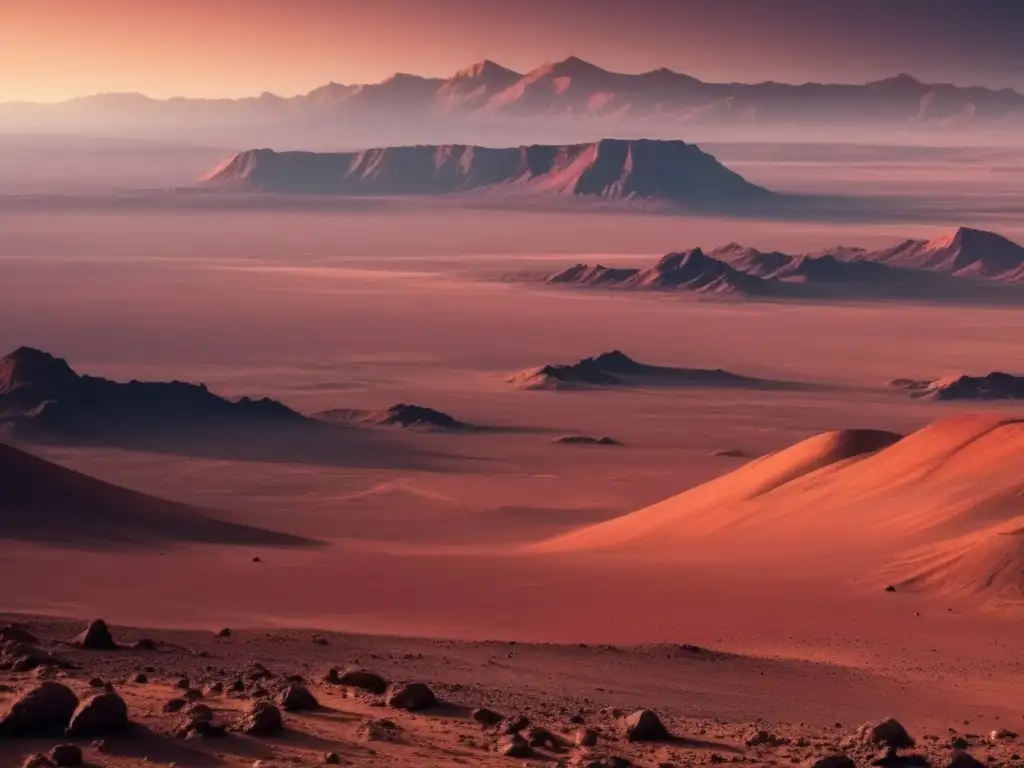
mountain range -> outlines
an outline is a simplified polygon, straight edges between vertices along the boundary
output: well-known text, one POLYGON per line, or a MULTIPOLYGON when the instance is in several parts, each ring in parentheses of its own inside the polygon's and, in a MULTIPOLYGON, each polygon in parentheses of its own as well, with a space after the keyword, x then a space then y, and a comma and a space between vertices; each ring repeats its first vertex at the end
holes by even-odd
POLYGON ((303 422, 303 416, 275 400, 242 398, 230 400, 214 394, 203 385, 183 382, 121 382, 77 373, 62 359, 35 348, 22 347, 0 358, 0 423, 43 435, 89 437, 114 431, 136 431, 159 427, 176 428, 192 425, 222 425, 279 422, 303 422))
POLYGON ((483 190, 500 190, 528 195, 550 194, 621 199, 658 200, 691 204, 723 204, 765 201, 772 198, 770 191, 749 182, 694 145, 673 141, 607 139, 588 144, 523 146, 501 149, 462 145, 389 147, 346 153, 280 152, 264 149, 241 152, 207 176, 199 185, 206 190, 343 195, 444 195, 483 190))
POLYGON ((753 139, 770 126, 802 131, 814 128, 863 133, 864 127, 930 129, 994 128, 1010 131, 1024 120, 1024 95, 1012 90, 922 82, 906 74, 863 84, 712 83, 663 68, 637 74, 615 73, 573 56, 522 73, 485 60, 443 79, 398 73, 378 83, 345 85, 331 82, 299 96, 284 97, 269 93, 241 99, 153 99, 137 93, 98 94, 53 104, 14 102, 0 104, 0 126, 4 131, 86 133, 171 137, 270 145, 349 147, 429 141, 433 143, 552 140, 580 136, 576 117, 595 121, 599 134, 636 135, 670 138, 704 127, 713 130, 730 127, 753 139))
POLYGON ((813 253, 794 254, 759 250, 732 243, 707 252, 699 248, 666 255, 650 268, 620 268, 579 263, 543 278, 545 284, 638 290, 682 291, 723 296, 755 297, 890 298, 973 298, 1024 287, 1024 247, 994 233, 962 227, 951 234, 930 240, 906 240, 895 246, 879 250, 850 247, 839 247, 813 253))

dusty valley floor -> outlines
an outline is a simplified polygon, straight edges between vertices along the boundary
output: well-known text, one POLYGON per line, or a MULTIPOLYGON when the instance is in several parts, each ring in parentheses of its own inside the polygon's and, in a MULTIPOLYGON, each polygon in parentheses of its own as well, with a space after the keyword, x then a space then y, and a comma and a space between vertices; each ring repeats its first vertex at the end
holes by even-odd
MULTIPOLYGON (((874 246, 980 223, 1021 241, 1024 234, 1014 213, 961 220, 796 223, 663 216, 372 207, 365 210, 223 210, 53 206, 0 202, 0 353, 28 344, 64 357, 80 372, 112 378, 201 381, 218 394, 272 396, 305 413, 416 403, 487 429, 450 433, 363 425, 321 440, 260 431, 122 438, 101 444, 33 443, 23 446, 43 458, 134 490, 214 510, 224 518, 316 540, 302 548, 127 541, 108 534, 83 541, 58 527, 46 533, 5 520, 0 541, 0 608, 38 637, 41 646, 81 667, 54 674, 81 694, 95 675, 114 684, 143 730, 85 750, 95 765, 313 765, 331 751, 351 765, 503 765, 495 735, 468 716, 479 705, 569 735, 583 724, 600 732, 600 747, 644 766, 714 762, 799 763, 831 753, 863 722, 893 715, 907 726, 936 765, 949 758, 951 739, 963 733, 978 759, 1019 765, 1014 740, 988 741, 991 730, 1024 728, 1019 603, 951 590, 884 589, 910 530, 873 513, 882 502, 864 491, 863 523, 842 528, 842 539, 861 546, 831 549, 816 526, 783 518, 790 510, 856 513, 804 484, 766 511, 781 520, 725 545, 719 536, 663 536, 655 549, 548 546, 575 531, 640 510, 824 431, 870 429, 908 434, 938 420, 994 407, 909 399, 888 380, 1020 369, 1024 313, 1017 308, 918 304, 783 304, 569 291, 503 282, 504 274, 587 261, 642 264, 668 251, 737 241, 763 248, 819 248, 840 243, 874 246), (209 685, 234 680, 255 660, 282 676, 302 675, 326 709, 286 715, 286 734, 276 738, 173 739, 177 717, 162 710, 185 676, 226 723, 253 695, 211 693, 209 685), (616 350, 649 364, 714 369, 802 386, 761 390, 695 387, 558 392, 517 390, 506 379, 521 370, 616 350), (419 714, 380 708, 378 700, 321 680, 327 667, 362 664, 394 681, 426 681, 449 707, 419 714), (154 637, 157 650, 83 651, 62 644, 97 616, 108 620, 123 643, 154 637), (681 740, 639 745, 625 741, 620 713, 653 707, 681 740), (622 445, 575 445, 556 442, 564 435, 609 436, 622 445), (770 747, 744 745, 758 726, 789 742, 770 747)), ((914 496, 967 510, 968 492, 950 482, 884 498, 895 510, 929 511, 914 496)), ((52 737, 2 747, 0 767, 54 745, 52 737)), ((28 672, 3 673, 7 701, 35 680, 28 672)), ((534 763, 578 759, 578 750, 538 749, 534 763)), ((968 187, 964 211, 1004 210, 968 187)), ((1012 453, 995 451, 1001 483, 1013 470, 1012 453)), ((979 501, 972 519, 995 524, 997 515, 979 501)), ((834 487, 864 489, 859 480, 842 475, 834 487)), ((1013 506, 1012 483, 998 502, 1013 506)))

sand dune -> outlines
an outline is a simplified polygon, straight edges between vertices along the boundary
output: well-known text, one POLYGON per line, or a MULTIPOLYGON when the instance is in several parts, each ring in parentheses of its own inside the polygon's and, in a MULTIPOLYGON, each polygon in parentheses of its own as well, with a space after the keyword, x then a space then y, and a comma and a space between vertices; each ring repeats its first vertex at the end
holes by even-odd
MULTIPOLYGON (((690 554, 720 558, 775 559, 812 563, 825 555, 851 555, 864 567, 850 577, 864 576, 881 562, 909 554, 914 547, 946 544, 963 536, 979 535, 988 540, 993 526, 1015 522, 1020 513, 1019 502, 1024 490, 1018 462, 1024 448, 1024 419, 969 415, 940 420, 902 439, 892 433, 858 430, 821 434, 672 498, 607 522, 579 529, 537 546, 538 551, 555 552, 611 551, 670 561, 690 554)), ((993 539, 1005 550, 1004 540, 993 539)))
POLYGON ((153 497, 116 486, 46 461, 9 445, 0 443, 0 538, 55 544, 78 548, 114 548, 130 546, 163 546, 173 543, 197 543, 246 546, 311 546, 317 543, 310 539, 218 519, 213 512, 153 497))

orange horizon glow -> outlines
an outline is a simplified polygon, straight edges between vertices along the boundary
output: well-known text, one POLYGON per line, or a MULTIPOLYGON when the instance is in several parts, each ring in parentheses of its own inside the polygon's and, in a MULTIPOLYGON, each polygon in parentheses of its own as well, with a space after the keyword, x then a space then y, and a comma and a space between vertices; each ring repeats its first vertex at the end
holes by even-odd
MULTIPOLYGON (((982 9, 965 19, 936 12, 914 20, 901 11, 921 3, 905 0, 896 11, 877 0, 862 0, 853 16, 850 7, 800 0, 714 2, 707 0, 517 0, 226 0, 176 0, 172 3, 124 0, 4 0, 0 9, 0 101, 58 101, 94 93, 137 92, 157 98, 254 96, 266 91, 286 96, 307 92, 330 81, 349 83, 377 82, 397 71, 443 77, 486 57, 521 72, 574 54, 614 71, 639 72, 664 66, 711 81, 862 82, 907 71, 923 79, 1024 89, 1024 59, 999 47, 1012 26, 1006 18, 985 20, 982 9), (943 40, 951 34, 964 38, 960 48, 943 40), (881 46, 879 42, 903 34, 900 44, 881 46), (920 31, 909 39, 900 25, 920 31)), ((1023 5, 1005 12, 1024 18, 1023 5)))

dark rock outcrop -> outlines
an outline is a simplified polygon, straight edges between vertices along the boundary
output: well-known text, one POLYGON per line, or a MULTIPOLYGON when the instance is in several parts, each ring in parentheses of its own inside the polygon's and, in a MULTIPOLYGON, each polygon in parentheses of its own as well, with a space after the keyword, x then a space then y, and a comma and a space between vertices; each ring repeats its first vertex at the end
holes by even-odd
POLYGON ((119 646, 114 640, 105 622, 101 619, 96 619, 91 622, 86 629, 75 638, 75 644, 87 650, 116 650, 119 646))
POLYGON ((418 711, 432 708, 437 706, 439 702, 435 694, 426 684, 416 682, 411 683, 392 685, 387 694, 386 703, 389 707, 411 711, 418 711))

